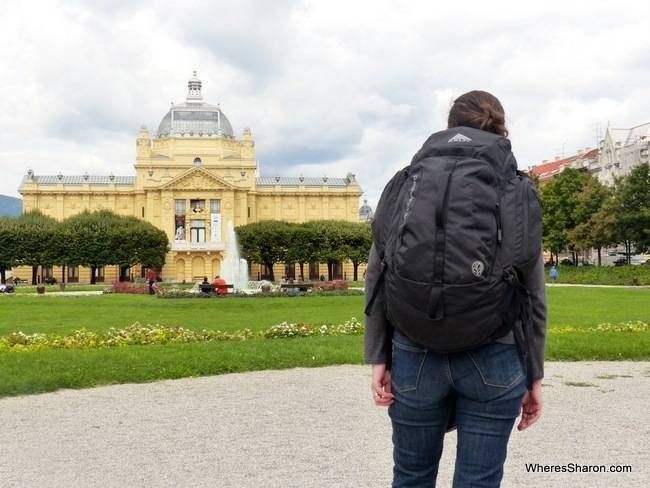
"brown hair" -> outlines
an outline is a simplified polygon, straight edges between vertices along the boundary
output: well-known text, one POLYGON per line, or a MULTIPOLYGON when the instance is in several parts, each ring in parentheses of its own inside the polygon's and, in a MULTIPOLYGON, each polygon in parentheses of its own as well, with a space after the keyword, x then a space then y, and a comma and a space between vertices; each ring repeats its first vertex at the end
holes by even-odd
POLYGON ((455 100, 450 110, 448 118, 448 128, 461 126, 465 126, 483 130, 507 137, 508 131, 505 126, 505 115, 504 110, 499 100, 493 95, 487 92, 478 90, 473 90, 462 95, 455 100))

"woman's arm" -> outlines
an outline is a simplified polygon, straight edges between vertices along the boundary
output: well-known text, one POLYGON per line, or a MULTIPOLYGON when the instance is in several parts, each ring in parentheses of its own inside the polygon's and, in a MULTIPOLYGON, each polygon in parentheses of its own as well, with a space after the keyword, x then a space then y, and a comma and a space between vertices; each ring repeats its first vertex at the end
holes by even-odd
MULTIPOLYGON (((392 327, 384 315, 383 296, 381 292, 377 294, 372 308, 365 317, 365 323, 364 342, 365 346, 364 353, 364 360, 366 364, 390 364, 392 332, 392 327)), ((380 258, 373 243, 371 248, 366 271, 365 292, 366 302, 366 306, 377 283, 381 270, 380 258)))
POLYGON ((531 356, 529 362, 533 380, 541 379, 544 375, 544 365, 545 343, 547 320, 546 292, 545 285, 544 258, 541 252, 539 259, 531 272, 523 276, 523 283, 528 290, 531 302, 531 326, 529 330, 529 335, 525 338, 529 343, 529 353, 531 356))

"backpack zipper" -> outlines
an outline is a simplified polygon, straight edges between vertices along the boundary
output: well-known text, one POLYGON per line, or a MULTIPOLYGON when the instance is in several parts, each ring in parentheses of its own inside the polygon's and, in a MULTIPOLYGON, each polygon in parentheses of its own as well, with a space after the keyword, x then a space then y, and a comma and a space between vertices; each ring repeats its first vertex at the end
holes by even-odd
POLYGON ((502 239, 502 227, 501 220, 500 205, 498 202, 495 207, 495 213, 497 228, 497 243, 501 245, 502 239))
POLYGON ((412 177, 413 182, 409 191, 408 195, 408 199, 405 205, 405 209, 402 218, 402 222, 393 246, 393 255, 397 252, 398 248, 401 243, 404 230, 408 216, 411 210, 414 203, 415 197, 415 191, 417 186, 418 174, 414 174, 410 176, 412 177))

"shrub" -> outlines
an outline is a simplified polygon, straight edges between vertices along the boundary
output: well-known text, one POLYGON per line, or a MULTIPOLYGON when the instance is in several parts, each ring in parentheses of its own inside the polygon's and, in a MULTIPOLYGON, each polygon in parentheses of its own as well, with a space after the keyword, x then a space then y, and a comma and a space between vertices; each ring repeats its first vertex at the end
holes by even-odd
POLYGON ((148 285, 133 285, 128 282, 120 281, 115 281, 110 289, 109 293, 117 293, 140 294, 148 294, 149 292, 148 285))
MULTIPOLYGON (((650 267, 642 265, 610 266, 603 267, 593 266, 566 266, 562 265, 558 267, 558 283, 581 284, 620 285, 624 286, 643 285, 650 285, 650 267)), ((547 282, 551 282, 546 268, 546 278, 547 282)))
POLYGON ((247 295, 243 293, 230 293, 227 295, 218 295, 213 293, 209 294, 201 293, 192 293, 188 291, 180 290, 174 290, 166 291, 157 297, 165 299, 186 298, 208 298, 219 299, 242 298, 254 299, 259 298, 280 297, 284 298, 289 297, 329 296, 353 296, 364 295, 364 290, 344 289, 313 289, 312 291, 288 293, 285 291, 278 291, 266 293, 260 293, 247 295))
POLYGON ((314 288, 324 290, 344 290, 348 288, 348 282, 345 280, 333 280, 331 281, 321 281, 314 283, 314 288))

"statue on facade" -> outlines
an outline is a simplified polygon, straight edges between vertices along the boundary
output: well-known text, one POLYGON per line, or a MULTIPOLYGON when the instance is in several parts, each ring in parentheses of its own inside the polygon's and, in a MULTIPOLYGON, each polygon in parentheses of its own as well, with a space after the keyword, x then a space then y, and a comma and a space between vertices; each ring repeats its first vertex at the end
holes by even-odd
POLYGON ((183 226, 178 226, 176 229, 175 236, 175 240, 178 241, 184 241, 185 239, 185 230, 183 226))

